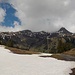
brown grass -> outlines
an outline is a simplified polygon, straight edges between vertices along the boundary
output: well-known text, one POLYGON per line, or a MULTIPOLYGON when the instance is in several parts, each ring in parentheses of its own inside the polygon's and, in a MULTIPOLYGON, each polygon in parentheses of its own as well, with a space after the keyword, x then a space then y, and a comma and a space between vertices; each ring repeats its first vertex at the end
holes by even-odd
POLYGON ((60 54, 54 54, 50 56, 59 60, 64 60, 63 57, 62 58, 60 54))
POLYGON ((70 50, 63 53, 65 54, 73 56, 75 56, 75 48, 74 48, 70 50))
MULTIPOLYGON (((73 49, 72 49, 63 53, 62 54, 73 56, 75 56, 75 48, 73 49)), ((52 56, 51 54, 51 57, 61 60, 65 60, 62 56, 61 54, 53 54, 52 56)))
POLYGON ((30 51, 18 49, 17 48, 7 47, 8 46, 4 47, 9 50, 13 53, 18 54, 39 54, 39 52, 30 51))

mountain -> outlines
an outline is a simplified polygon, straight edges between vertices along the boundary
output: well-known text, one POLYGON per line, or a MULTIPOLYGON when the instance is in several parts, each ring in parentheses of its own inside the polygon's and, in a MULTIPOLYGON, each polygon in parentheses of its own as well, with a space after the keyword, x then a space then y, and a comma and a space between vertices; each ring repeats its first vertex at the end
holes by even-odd
POLYGON ((67 34, 72 34, 72 33, 68 31, 68 30, 63 27, 59 29, 58 32, 59 33, 66 34, 69 35, 67 34))
POLYGON ((30 30, 26 30, 15 32, 0 32, 0 44, 12 47, 14 47, 26 50, 30 50, 44 52, 54 52, 52 53, 63 52, 65 49, 65 51, 75 47, 75 35, 71 35, 73 34, 67 30, 66 29, 62 27, 61 29, 53 33, 51 33, 43 31, 37 32, 33 32, 30 30))
POLYGON ((50 37, 61 37, 68 36, 72 36, 73 33, 69 32, 66 28, 62 27, 57 31, 55 32, 50 34, 50 37))

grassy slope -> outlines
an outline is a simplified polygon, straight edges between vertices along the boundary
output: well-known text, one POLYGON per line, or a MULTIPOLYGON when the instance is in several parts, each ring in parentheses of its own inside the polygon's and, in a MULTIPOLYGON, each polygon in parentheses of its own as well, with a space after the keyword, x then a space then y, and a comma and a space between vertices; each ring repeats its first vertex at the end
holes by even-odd
POLYGON ((18 54, 39 54, 39 52, 30 51, 18 49, 17 48, 7 47, 8 46, 4 47, 9 50, 13 53, 18 54))
POLYGON ((64 60, 63 57, 62 58, 60 54, 54 54, 50 56, 59 60, 64 60))
MULTIPOLYGON (((75 48, 73 49, 72 49, 63 53, 62 54, 73 56, 75 56, 75 48)), ((50 57, 52 57, 56 58, 60 60, 64 60, 62 56, 61 55, 61 54, 54 54, 50 57)))
POLYGON ((65 54, 73 56, 75 56, 75 48, 74 48, 66 52, 63 53, 65 54))

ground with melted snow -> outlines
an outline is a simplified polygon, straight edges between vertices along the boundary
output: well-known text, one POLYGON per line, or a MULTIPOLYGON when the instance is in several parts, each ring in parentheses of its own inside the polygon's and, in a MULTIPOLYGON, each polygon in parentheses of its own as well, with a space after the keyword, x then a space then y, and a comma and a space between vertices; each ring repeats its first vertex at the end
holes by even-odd
POLYGON ((46 58, 38 57, 40 56, 36 54, 35 56, 35 54, 31 55, 20 55, 11 53, 9 50, 3 48, 5 47, 1 46, 0 47, 0 75, 69 75, 70 72, 71 74, 71 70, 70 69, 74 67, 75 67, 75 62, 65 61, 58 60, 53 58, 46 58))

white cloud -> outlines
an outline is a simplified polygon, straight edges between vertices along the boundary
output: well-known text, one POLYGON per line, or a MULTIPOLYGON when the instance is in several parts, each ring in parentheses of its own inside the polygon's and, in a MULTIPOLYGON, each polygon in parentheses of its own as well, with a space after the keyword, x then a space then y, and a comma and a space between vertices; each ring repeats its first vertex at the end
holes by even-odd
POLYGON ((20 24, 18 23, 20 22, 14 21, 14 26, 16 26, 20 24))
POLYGON ((65 6, 68 6, 69 5, 71 0, 65 0, 64 3, 65 6))
POLYGON ((22 23, 22 26, 17 25, 18 27, 15 26, 14 31, 15 29, 15 31, 20 29, 21 30, 26 29, 30 29, 34 31, 39 31, 43 30, 48 31, 55 31, 61 27, 63 26, 72 31, 73 32, 75 32, 74 27, 75 29, 75 18, 74 20, 75 15, 74 10, 75 12, 75 0, 9 0, 7 1, 13 5, 13 7, 18 11, 14 14, 20 19, 22 23))
POLYGON ((18 31, 22 29, 20 25, 15 26, 15 28, 11 27, 1 26, 0 24, 0 32, 5 32, 3 31, 7 32, 11 31, 9 32, 14 32, 18 31))
POLYGON ((4 20, 4 16, 6 15, 5 11, 1 8, 0 9, 0 22, 3 22, 4 20))

